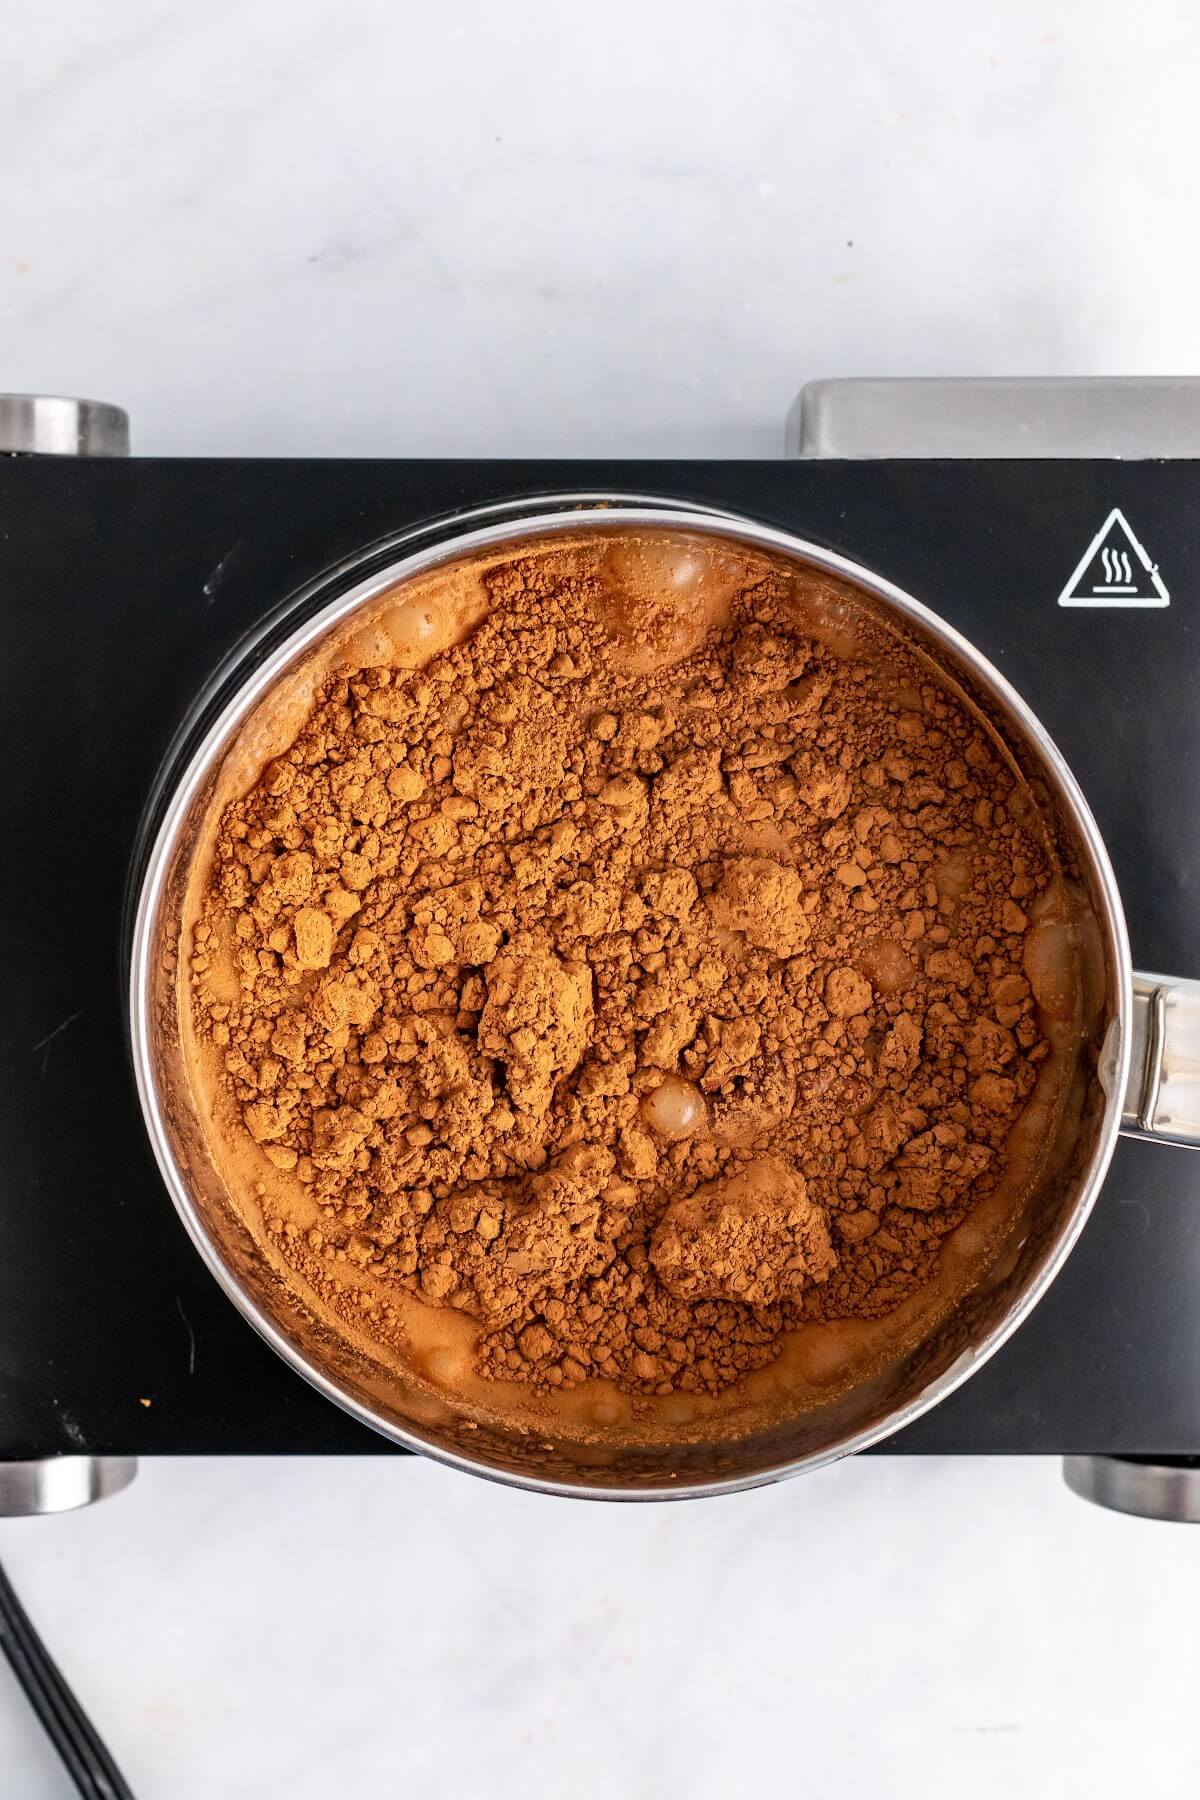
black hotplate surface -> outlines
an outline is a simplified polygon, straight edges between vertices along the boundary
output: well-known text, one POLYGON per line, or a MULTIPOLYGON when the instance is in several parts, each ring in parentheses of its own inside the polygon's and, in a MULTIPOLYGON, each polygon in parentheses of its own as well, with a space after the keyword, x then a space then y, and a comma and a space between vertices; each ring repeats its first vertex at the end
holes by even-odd
MULTIPOLYGON (((376 1452, 387 1446, 310 1389, 265 1346, 214 1284, 179 1225, 146 1144, 127 1061, 120 943, 125 886, 144 804, 178 723, 211 670, 281 597, 347 555, 418 520, 479 502, 550 491, 650 492, 745 511, 851 556, 901 584, 972 637, 1041 715, 1077 773, 1112 850, 1139 966, 1196 975, 1200 841, 1200 463, 599 463, 88 461, 0 459, 0 796, 3 999, 0 1021, 0 1457, 70 1452, 376 1452), (1119 506, 1162 573, 1172 604, 1161 610, 1064 610, 1056 598, 1112 507, 1119 506)), ((1200 1153, 1123 1142, 1089 1225, 1056 1286, 1012 1341, 966 1386, 889 1446, 899 1451, 1200 1453, 1200 1153)))

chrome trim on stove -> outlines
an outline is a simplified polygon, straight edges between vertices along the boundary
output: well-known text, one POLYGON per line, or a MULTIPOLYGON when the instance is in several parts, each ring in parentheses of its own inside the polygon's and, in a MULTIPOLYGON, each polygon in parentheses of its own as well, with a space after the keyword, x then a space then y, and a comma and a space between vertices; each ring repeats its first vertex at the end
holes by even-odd
POLYGON ((1003 377, 997 378, 852 378, 817 380, 805 385, 788 415, 785 431, 785 453, 799 458, 869 460, 890 458, 1103 459, 1200 458, 1200 377, 1107 377, 1049 378, 1003 377))

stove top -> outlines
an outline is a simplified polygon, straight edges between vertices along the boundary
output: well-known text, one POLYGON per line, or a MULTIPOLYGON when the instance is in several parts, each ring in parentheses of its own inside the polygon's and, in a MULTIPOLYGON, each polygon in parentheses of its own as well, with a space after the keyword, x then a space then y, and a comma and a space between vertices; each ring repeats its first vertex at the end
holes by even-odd
MULTIPOLYGON (((1039 713, 1071 763, 1107 839, 1126 904, 1136 966, 1200 975, 1196 938, 1200 840, 1200 462, 1020 461, 735 462, 286 462, 0 458, 0 593, 6 649, 0 667, 0 820, 5 852, 0 898, 7 990, 0 1014, 0 1460, 74 1452, 398 1452, 315 1393, 259 1340, 205 1271, 176 1218, 145 1141, 125 1047, 122 915, 141 814, 175 730, 205 678, 252 626, 292 590, 371 541, 464 506, 546 492, 634 491, 743 511, 863 562, 915 594, 976 642, 1039 713), (1134 587, 1118 604, 1091 590, 1134 587)), ((1200 1156, 1158 1144, 1122 1142, 1090 1223, 1057 1284, 1019 1333, 967 1385, 885 1447, 906 1452, 1107 1452, 1160 1457, 1200 1454, 1200 1156)))

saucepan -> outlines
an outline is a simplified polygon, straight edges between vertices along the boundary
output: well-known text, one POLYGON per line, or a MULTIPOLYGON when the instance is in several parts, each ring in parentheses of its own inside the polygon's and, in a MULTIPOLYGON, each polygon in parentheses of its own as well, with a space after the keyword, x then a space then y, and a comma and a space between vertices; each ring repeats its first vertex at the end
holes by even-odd
POLYGON ((369 548, 287 599, 205 688, 185 721, 148 812, 132 941, 129 1001, 132 1056, 145 1124, 168 1191, 197 1249, 232 1301, 278 1353, 329 1399, 385 1437, 455 1467, 524 1487, 573 1496, 643 1499, 721 1494, 791 1476, 876 1444, 921 1416, 970 1378, 1017 1328, 1047 1290, 1085 1226, 1120 1133, 1200 1144, 1200 983, 1133 972, 1120 894, 1100 831, 1068 766, 1034 713, 971 643, 884 574, 752 519, 644 496, 548 495, 441 519, 369 548), (1003 1256, 927 1337, 880 1377, 750 1435, 719 1441, 617 1449, 482 1424, 348 1345, 266 1261, 223 1190, 207 1155, 181 1054, 178 969, 183 898, 193 850, 222 767, 255 707, 333 631, 404 579, 462 557, 581 528, 697 532, 763 550, 851 584, 950 674, 986 719, 1051 816, 1087 918, 1091 1020, 1067 1136, 1047 1161, 1043 1178, 1003 1256))

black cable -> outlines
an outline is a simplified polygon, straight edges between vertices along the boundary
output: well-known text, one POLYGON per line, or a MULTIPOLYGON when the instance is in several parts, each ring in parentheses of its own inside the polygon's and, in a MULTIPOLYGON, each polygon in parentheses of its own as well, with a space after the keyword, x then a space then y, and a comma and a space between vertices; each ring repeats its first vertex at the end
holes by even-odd
POLYGON ((4 1570, 0 1564, 0 1647, 84 1800, 135 1800, 131 1791, 95 1729, 45 1647, 24 1610, 4 1570))

